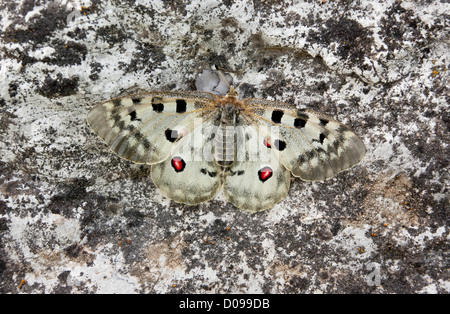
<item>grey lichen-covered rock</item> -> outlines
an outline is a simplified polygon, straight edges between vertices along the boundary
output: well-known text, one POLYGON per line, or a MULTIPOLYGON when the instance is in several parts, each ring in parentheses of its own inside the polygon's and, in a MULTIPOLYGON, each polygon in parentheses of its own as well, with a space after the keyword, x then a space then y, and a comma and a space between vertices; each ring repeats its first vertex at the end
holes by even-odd
POLYGON ((0 293, 237 293, 450 293, 448 277, 448 182, 449 130, 447 65, 450 51, 446 21, 450 5, 440 1, 404 2, 391 0, 378 3, 373 1, 281 1, 151 1, 146 5, 122 1, 2 2, 0 69, 0 293), (131 89, 162 90, 193 90, 196 76, 210 67, 232 74, 235 82, 244 82, 239 91, 242 97, 258 97, 291 103, 330 115, 352 127, 364 140, 368 153, 360 165, 325 182, 308 183, 295 180, 286 199, 271 210, 252 215, 235 209, 220 196, 208 203, 193 207, 180 205, 163 198, 150 179, 148 166, 132 164, 113 155, 88 127, 84 118, 93 105, 131 89))

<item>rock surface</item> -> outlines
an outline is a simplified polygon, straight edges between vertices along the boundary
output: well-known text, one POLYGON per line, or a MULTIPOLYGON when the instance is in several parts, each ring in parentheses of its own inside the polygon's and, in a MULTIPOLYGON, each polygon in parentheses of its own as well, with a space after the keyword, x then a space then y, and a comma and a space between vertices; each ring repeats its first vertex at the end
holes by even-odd
POLYGON ((448 22, 450 5, 442 1, 265 1, 151 1, 147 4, 131 1, 32 1, 1 2, 0 93, 0 293, 449 293, 448 266, 449 85, 447 68, 450 55, 448 22), (213 66, 233 75, 235 82, 246 81, 239 89, 241 96, 277 100, 323 112, 352 127, 365 140, 367 155, 358 166, 324 182, 311 183, 294 180, 287 198, 270 210, 252 215, 236 209, 221 196, 194 208, 174 203, 162 197, 150 179, 148 166, 132 164, 114 155, 86 124, 85 115, 94 104, 133 89, 158 90, 193 90, 197 74, 213 66))

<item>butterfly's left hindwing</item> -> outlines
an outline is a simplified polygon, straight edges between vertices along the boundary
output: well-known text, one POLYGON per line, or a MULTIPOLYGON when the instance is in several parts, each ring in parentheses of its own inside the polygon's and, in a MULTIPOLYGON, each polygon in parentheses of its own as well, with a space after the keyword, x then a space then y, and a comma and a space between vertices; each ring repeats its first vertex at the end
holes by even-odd
POLYGON ((179 142, 171 152, 170 157, 166 160, 160 163, 153 165, 151 170, 152 180, 165 196, 179 203, 194 205, 207 201, 213 198, 217 192, 221 184, 221 170, 213 158, 211 133, 206 131, 210 131, 216 127, 212 123, 216 120, 206 120, 203 125, 196 127, 190 135, 179 142))

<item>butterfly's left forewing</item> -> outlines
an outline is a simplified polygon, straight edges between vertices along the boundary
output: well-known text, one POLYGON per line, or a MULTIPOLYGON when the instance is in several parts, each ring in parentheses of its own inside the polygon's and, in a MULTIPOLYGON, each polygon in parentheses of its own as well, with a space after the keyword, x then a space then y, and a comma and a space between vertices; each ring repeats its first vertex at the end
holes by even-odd
POLYGON ((92 128, 110 147, 116 153, 122 158, 139 163, 155 164, 167 160, 174 144, 193 130, 201 119, 207 119, 215 110, 218 99, 216 95, 204 92, 155 92, 149 93, 132 95, 113 99, 98 105, 91 110, 87 117, 88 123, 92 128))

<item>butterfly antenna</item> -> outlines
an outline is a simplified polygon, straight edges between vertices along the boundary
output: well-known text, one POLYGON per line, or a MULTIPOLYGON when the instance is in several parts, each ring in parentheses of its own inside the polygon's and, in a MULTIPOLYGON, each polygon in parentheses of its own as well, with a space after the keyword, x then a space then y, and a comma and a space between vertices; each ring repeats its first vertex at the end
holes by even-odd
POLYGON ((223 73, 219 70, 217 70, 217 72, 226 83, 229 89, 229 90, 228 94, 235 95, 237 95, 237 91, 236 93, 237 88, 236 88, 232 85, 229 84, 228 81, 223 73))
POLYGON ((256 77, 258 73, 256 73, 254 74, 249 78, 251 79, 243 79, 240 83, 236 88, 237 91, 241 86, 243 84, 249 81, 254 80, 252 79, 256 77))

